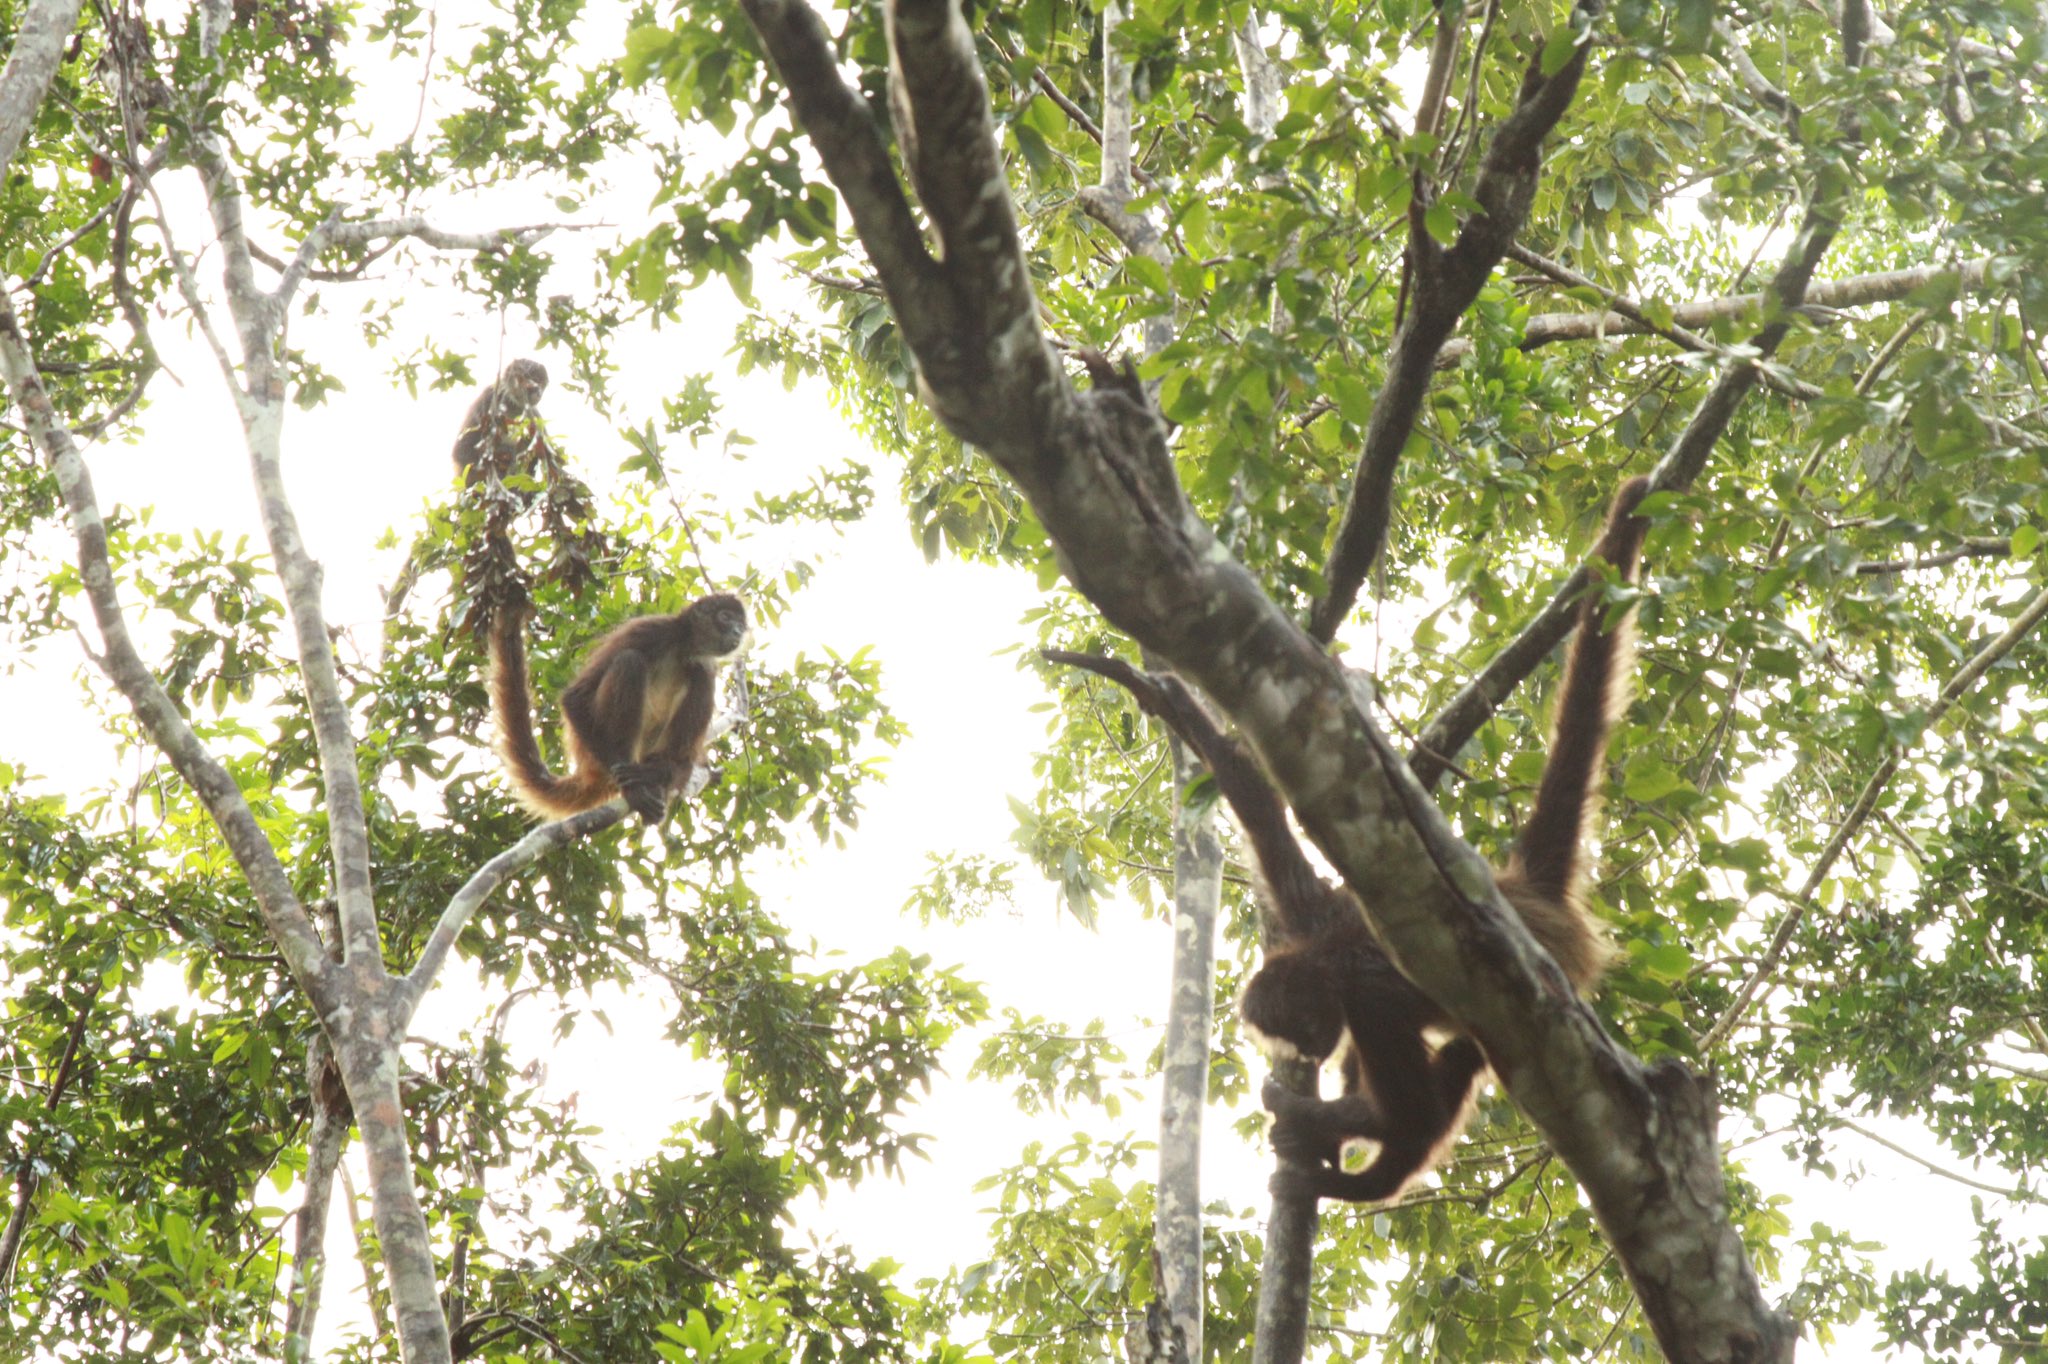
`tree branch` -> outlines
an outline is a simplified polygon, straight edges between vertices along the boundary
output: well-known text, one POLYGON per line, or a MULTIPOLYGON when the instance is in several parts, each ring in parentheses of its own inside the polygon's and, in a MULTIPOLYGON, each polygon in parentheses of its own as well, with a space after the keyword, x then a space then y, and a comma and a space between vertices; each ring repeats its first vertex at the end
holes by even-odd
MULTIPOLYGON (((1952 278, 1961 294, 1985 293, 2003 282, 1991 274, 2001 262, 1987 258, 1956 265, 1929 265, 1810 283, 1802 301, 1805 317, 1818 320, 1825 310, 1840 310, 1898 301, 1927 285, 1952 278)), ((1658 332, 1662 329, 1637 312, 1612 305, 1606 313, 1550 313, 1531 315, 1525 325, 1520 347, 1527 350, 1562 341, 1579 341, 1658 332)), ((1670 309, 1672 327, 1696 331, 1753 314, 1765 305, 1765 294, 1743 293, 1679 304, 1670 309)), ((1440 364, 1457 364, 1472 354, 1471 342, 1459 340, 1445 344, 1440 364)))
MULTIPOLYGON (((10 1285, 36 1192, 40 1182, 37 1172, 39 1165, 32 1148, 25 1143, 16 1178, 15 1197, 6 1224, 0 1230, 0 1287, 10 1285)), ((101 988, 101 981, 96 976, 88 985, 66 1032, 65 1046, 52 1075, 43 1106, 45 1114, 56 1114, 76 1070, 76 1061, 101 988)))
MULTIPOLYGON (((1748 343, 1749 358, 1725 368, 1651 475, 1653 493, 1690 489, 1744 397, 1759 379, 1760 363, 1773 355, 1790 329, 1792 316, 1807 298, 1811 278, 1840 224, 1833 206, 1816 199, 1809 207, 1799 235, 1777 271, 1765 295, 1772 301, 1771 316, 1748 343)), ((1590 580, 1583 564, 1573 572, 1538 613, 1424 729, 1409 758, 1409 767, 1425 789, 1433 788, 1456 755, 1507 697, 1573 628, 1572 604, 1590 580)))
POLYGON ((1308 628, 1313 639, 1328 644, 1345 618, 1383 546, 1391 518, 1394 472, 1424 402, 1439 351, 1525 221, 1539 181, 1543 142, 1570 105, 1585 67, 1588 45, 1583 39, 1562 68, 1544 76, 1540 51, 1527 68, 1516 110, 1501 123, 1482 162, 1472 194, 1483 210, 1468 220, 1449 249, 1437 247, 1417 215, 1410 232, 1409 250, 1415 293, 1388 362, 1386 376, 1370 417, 1353 485, 1324 571, 1326 593, 1311 610, 1308 628))
POLYGON ((1836 1117, 1831 1126, 1852 1132, 1902 1157, 1939 1177, 2018 1203, 2038 1205, 2048 1204, 2048 1200, 2023 1187, 2002 1187, 1973 1179, 1946 1168, 1846 1118, 1836 1117))
POLYGON ((1945 567, 1968 558, 2005 558, 2011 555, 2010 539, 1972 537, 1957 548, 1907 560, 1883 561, 1860 561, 1853 567, 1857 575, 1877 575, 1910 572, 1945 567))
POLYGON ((318 935, 235 781, 207 750, 151 673, 131 640, 108 553, 106 532, 87 467, 37 375, 9 297, 0 289, 0 361, 14 405, 56 477, 78 548, 81 580, 105 650, 94 661, 124 695, 143 728, 206 807, 255 894, 260 911, 300 986, 317 1000, 329 965, 318 935))
POLYGON ((741 0, 780 77, 794 118, 806 131, 844 201, 862 243, 874 265, 913 355, 945 349, 956 309, 942 267, 928 252, 917 220, 899 182, 883 136, 865 100, 841 77, 829 32, 804 0, 741 0))
MULTIPOLYGON (((1311 838, 1340 872, 1397 965, 1482 1043, 1508 1090, 1544 1131, 1582 1183, 1667 1352, 1683 1362, 1787 1357, 1795 1329, 1762 1299, 1727 1213, 1710 1090, 1671 1061, 1647 1069, 1613 1042, 1499 895, 1485 861, 1459 840, 1358 701, 1336 661, 1262 592, 1189 505, 1176 480, 1163 426, 1135 377, 1095 365, 1093 390, 1077 394, 1052 364, 1031 313, 1028 269, 1011 230, 972 235, 973 218, 951 219, 971 191, 983 223, 1014 224, 999 177, 938 186, 919 172, 956 286, 947 297, 961 331, 939 335, 930 317, 904 318, 900 284, 881 270, 934 408, 1014 479, 1043 523, 1069 579, 1117 626, 1206 693, 1229 715, 1311 838)), ((961 20, 946 0, 895 0, 892 23, 893 66, 919 142, 912 161, 926 170, 985 167, 994 159, 988 112, 941 98, 979 85, 961 20), (919 110, 921 90, 939 102, 919 110)), ((1499 219, 1532 191, 1537 145, 1570 96, 1569 81, 1537 77, 1535 94, 1500 128, 1488 155, 1496 197, 1459 239, 1485 244, 1487 271, 1505 245, 1478 224, 1499 219)), ((746 0, 750 12, 784 24, 787 14, 768 0, 746 0)), ((799 126, 821 144, 838 132, 811 126, 797 101, 799 126)), ((1475 262, 1454 246, 1446 269, 1470 270, 1475 262)))
POLYGON ((1799 116, 1798 108, 1788 95, 1768 80, 1750 57, 1734 27, 1724 17, 1713 21, 1712 32, 1721 44, 1738 79, 1753 98, 1771 108, 1790 122, 1796 122, 1799 116))
POLYGON ((548 852, 619 823, 629 811, 622 798, 537 827, 512 846, 480 866, 450 900, 405 981, 416 993, 423 994, 432 984, 459 934, 492 893, 516 872, 538 860, 548 852))
MULTIPOLYGON (((1815 895, 1856 833, 1873 812, 1888 783, 1917 744, 1896 749, 1878 766, 1823 848, 1800 889, 1793 896, 1770 940, 1769 946, 1726 1010, 1701 1040, 1700 1053, 1707 1054, 1723 1042, 1757 1000, 1783 960, 1793 934, 1813 906, 1815 895)), ((2048 589, 2041 591, 2024 606, 2009 628, 1959 669, 1928 708, 1921 729, 1922 737, 1934 731, 1941 719, 1984 673, 2012 652, 2048 614, 2048 589)))

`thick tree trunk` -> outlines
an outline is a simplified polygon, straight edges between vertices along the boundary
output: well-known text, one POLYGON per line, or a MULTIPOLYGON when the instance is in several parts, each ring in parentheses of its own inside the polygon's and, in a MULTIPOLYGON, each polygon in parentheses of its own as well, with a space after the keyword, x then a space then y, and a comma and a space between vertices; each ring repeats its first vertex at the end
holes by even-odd
POLYGON ((400 1096, 396 1045, 377 1038, 358 1038, 343 1049, 340 1059, 368 1164, 372 1213, 386 1270, 394 1321, 406 1364, 451 1364, 451 1344, 440 1296, 432 1245, 417 1193, 400 1096))
MULTIPOLYGON (((1701 1086, 1675 1064, 1646 1068, 1613 1042, 1498 894, 1489 866, 1453 833, 1324 650, 1266 597, 1183 497, 1160 422, 1142 388, 1097 365, 1094 391, 1076 394, 1041 331, 974 42, 953 0, 893 0, 886 10, 906 162, 926 213, 921 221, 903 196, 864 100, 841 77, 830 32, 802 0, 742 0, 785 84, 796 121, 816 146, 873 259, 936 414, 1012 476, 1044 523, 1069 579, 1115 624, 1206 691, 1237 725, 1312 838, 1371 912, 1372 927, 1403 970, 1484 1045, 1509 1091, 1545 1132, 1583 1185, 1668 1355, 1705 1364, 1789 1358, 1797 1331, 1763 1300, 1725 1206, 1710 1104, 1701 1086)), ((1440 278, 1462 289, 1473 255, 1506 248, 1496 229, 1525 209, 1535 145, 1568 100, 1584 59, 1584 46, 1554 75, 1530 71, 1517 112, 1497 128, 1485 164, 1502 177, 1442 261, 1440 278)), ((1794 306, 1830 233, 1817 221, 1771 285, 1782 303, 1794 306)), ((1672 488, 1702 451, 1695 446, 1669 455, 1655 486, 1672 488)), ((1719 388, 1709 402, 1723 423, 1753 379, 1719 388)), ((1354 569, 1373 547, 1370 518, 1341 548, 1354 569)), ((1318 619, 1336 614, 1343 593, 1333 591, 1318 619)))

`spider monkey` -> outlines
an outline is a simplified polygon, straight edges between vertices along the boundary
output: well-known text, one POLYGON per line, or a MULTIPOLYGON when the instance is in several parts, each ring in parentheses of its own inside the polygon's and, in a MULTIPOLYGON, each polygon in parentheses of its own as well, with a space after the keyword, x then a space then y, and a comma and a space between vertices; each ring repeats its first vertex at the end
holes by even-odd
POLYGON ((490 455, 494 443, 513 422, 532 417, 549 383, 547 371, 539 361, 524 357, 510 362, 494 382, 484 387, 466 413, 451 454, 465 487, 480 477, 479 465, 490 455))
POLYGON ((620 624, 593 647, 560 700, 571 772, 561 777, 550 772, 538 748, 528 701, 529 685, 521 613, 507 610, 494 619, 489 638, 492 701, 500 731, 500 750, 510 781, 523 804, 541 818, 557 818, 595 807, 619 795, 649 826, 659 822, 701 758, 714 707, 717 664, 741 652, 750 636, 747 610, 739 597, 719 592, 697 599, 678 613, 643 616, 620 624))
MULTIPOLYGON (((1275 1115, 1272 1143, 1289 1162, 1274 1177, 1275 1193, 1370 1203, 1391 1199, 1438 1161, 1461 1130, 1487 1061, 1478 1043, 1397 969, 1367 928, 1349 892, 1319 876, 1289 828, 1285 805, 1239 740, 1225 734, 1179 678, 1139 673, 1120 661, 1048 651, 1047 658, 1092 670, 1120 683, 1201 755, 1253 853, 1261 889, 1282 937, 1245 989, 1239 1009, 1248 1034, 1274 1057, 1298 1056, 1319 1064, 1342 1051, 1343 1096, 1329 1101, 1296 1094, 1269 1082, 1263 1098, 1275 1115), (1345 1147, 1360 1140, 1379 1143, 1367 1167, 1354 1173, 1343 1168, 1345 1147), (1452 1034, 1432 1050, 1429 1034, 1452 1034)), ((1584 836, 1598 809, 1598 788, 1611 728, 1625 707, 1634 654, 1630 619, 1602 632, 1602 596, 1592 591, 1580 606, 1543 777, 1509 863, 1495 874, 1499 890, 1579 990, 1592 989, 1613 951, 1586 905, 1584 836)), ((1633 514, 1649 484, 1636 477, 1619 489, 1595 552, 1626 582, 1634 581, 1647 522, 1633 514)))

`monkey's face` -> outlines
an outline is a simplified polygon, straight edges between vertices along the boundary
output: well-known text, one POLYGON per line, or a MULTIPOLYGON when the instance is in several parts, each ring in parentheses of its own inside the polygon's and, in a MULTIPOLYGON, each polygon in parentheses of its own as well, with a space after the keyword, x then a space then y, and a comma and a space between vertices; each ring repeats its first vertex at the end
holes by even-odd
POLYGON ((1327 960, 1300 951, 1273 952, 1247 985, 1240 1003, 1240 1015, 1248 1035, 1268 1056, 1278 1059, 1304 1058, 1319 1063, 1335 1053, 1347 1029, 1341 1001, 1341 984, 1327 960))
POLYGON ((692 623, 704 643, 705 652, 715 657, 730 657, 743 651, 750 642, 751 633, 749 617, 744 602, 735 595, 719 593, 703 597, 689 609, 694 619, 692 623))
POLYGON ((549 382, 546 370, 539 362, 529 359, 521 359, 513 362, 505 369, 502 382, 517 410, 531 411, 537 407, 549 382))

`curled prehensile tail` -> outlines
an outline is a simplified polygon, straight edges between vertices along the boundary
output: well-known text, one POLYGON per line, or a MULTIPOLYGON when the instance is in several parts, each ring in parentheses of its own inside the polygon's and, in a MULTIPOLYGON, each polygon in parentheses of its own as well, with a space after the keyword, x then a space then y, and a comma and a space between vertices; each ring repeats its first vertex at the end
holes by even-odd
MULTIPOLYGON (((490 691, 499 733, 497 748, 516 796, 531 813, 544 819, 561 817, 597 805, 619 793, 616 784, 572 752, 570 774, 560 777, 549 769, 539 749, 530 698, 530 684, 523 635, 523 621, 517 612, 503 612, 493 621, 488 638, 490 661, 490 691)), ((573 729, 564 734, 572 749, 576 746, 573 729)))

